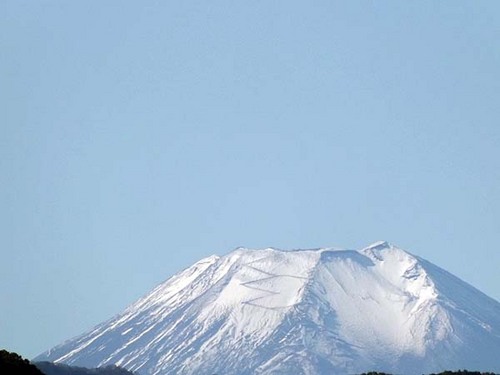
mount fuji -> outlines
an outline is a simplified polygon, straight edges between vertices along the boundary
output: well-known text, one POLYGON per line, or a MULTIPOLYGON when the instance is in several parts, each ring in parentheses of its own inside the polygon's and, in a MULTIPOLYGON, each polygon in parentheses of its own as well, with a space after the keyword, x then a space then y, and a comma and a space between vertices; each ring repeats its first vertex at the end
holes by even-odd
POLYGON ((78 337, 69 340, 37 357, 36 361, 48 360, 73 365, 93 367, 115 364, 145 375, 217 374, 225 375, 275 374, 300 375, 351 374, 372 371, 380 371, 404 374, 418 374, 460 369, 500 372, 500 303, 442 269, 425 260, 385 242, 379 242, 361 250, 345 250, 330 248, 285 251, 272 248, 255 250, 239 248, 224 256, 212 256, 201 260, 158 286, 120 314, 78 337))

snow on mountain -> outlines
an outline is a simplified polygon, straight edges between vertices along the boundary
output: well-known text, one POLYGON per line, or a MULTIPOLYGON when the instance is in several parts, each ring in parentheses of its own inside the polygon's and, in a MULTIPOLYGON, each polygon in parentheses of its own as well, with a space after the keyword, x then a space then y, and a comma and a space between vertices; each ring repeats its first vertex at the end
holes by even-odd
POLYGON ((385 242, 379 242, 361 250, 322 249, 285 251, 271 248, 258 250, 239 248, 223 257, 213 256, 203 259, 165 282, 117 316, 86 333, 46 352, 35 359, 92 367, 114 364, 145 374, 225 374, 229 375, 272 374, 349 374, 375 370, 395 373, 418 374, 463 368, 500 372, 500 304, 464 282, 433 264, 385 242))

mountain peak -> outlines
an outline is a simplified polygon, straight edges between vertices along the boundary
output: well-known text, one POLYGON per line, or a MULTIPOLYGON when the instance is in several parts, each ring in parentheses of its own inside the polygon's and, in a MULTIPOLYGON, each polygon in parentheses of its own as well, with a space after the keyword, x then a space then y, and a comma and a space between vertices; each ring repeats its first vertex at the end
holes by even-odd
POLYGON ((365 250, 368 249, 379 250, 392 247, 392 246, 389 242, 385 241, 377 241, 364 248, 365 250))
POLYGON ((361 250, 343 250, 335 248, 284 250, 274 248, 256 249, 238 248, 223 256, 213 256, 203 259, 161 284, 118 316, 92 330, 41 355, 37 360, 48 360, 92 367, 115 364, 147 374, 179 374, 214 373, 244 375, 286 373, 319 375, 381 371, 407 374, 437 372, 445 369, 470 368, 491 371, 500 371, 496 356, 500 348, 500 304, 438 267, 384 241, 379 241, 361 250))

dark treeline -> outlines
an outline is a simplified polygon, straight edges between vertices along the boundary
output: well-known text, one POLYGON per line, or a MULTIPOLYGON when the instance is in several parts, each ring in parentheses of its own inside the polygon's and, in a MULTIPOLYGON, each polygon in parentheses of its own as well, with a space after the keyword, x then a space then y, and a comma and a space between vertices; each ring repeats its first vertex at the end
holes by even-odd
POLYGON ((0 375, 7 375, 44 375, 41 371, 27 360, 15 353, 11 353, 5 350, 0 350, 0 375))
POLYGON ((117 366, 110 366, 94 369, 90 369, 79 367, 75 367, 62 364, 56 364, 49 362, 40 362, 32 363, 26 359, 24 359, 16 353, 12 353, 5 350, 0 350, 0 375, 133 375, 133 373, 117 366))
MULTIPOLYGON (((117 366, 110 366, 99 368, 91 369, 79 367, 75 367, 62 364, 56 364, 49 362, 40 362, 32 363, 28 360, 23 358, 16 353, 12 353, 5 350, 0 350, 0 375, 133 375, 135 374, 117 366)), ((500 375, 494 373, 462 370, 456 371, 445 371, 437 374, 433 373, 427 375, 500 375)), ((380 372, 367 372, 359 375, 391 375, 391 374, 380 372)))
MULTIPOLYGON (((457 371, 445 371, 438 373, 432 373, 427 375, 499 375, 491 372, 483 372, 473 371, 463 370, 459 370, 457 371)), ((381 372, 367 372, 359 375, 393 375, 391 374, 381 372)))

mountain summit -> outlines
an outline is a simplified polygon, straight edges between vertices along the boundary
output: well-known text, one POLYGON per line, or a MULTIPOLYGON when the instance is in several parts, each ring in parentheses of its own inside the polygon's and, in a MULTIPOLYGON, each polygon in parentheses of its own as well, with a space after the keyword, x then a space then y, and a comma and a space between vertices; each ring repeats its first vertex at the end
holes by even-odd
POLYGON ((404 374, 418 374, 463 368, 500 372, 500 304, 451 274, 425 260, 384 242, 379 242, 361 250, 320 249, 285 251, 271 248, 256 250, 239 248, 224 256, 211 256, 200 261, 164 282, 119 315, 76 338, 70 340, 40 355, 37 359, 91 367, 114 364, 145 374, 210 374, 233 375, 268 374, 306 374, 310 375, 349 374, 376 370, 404 374))

